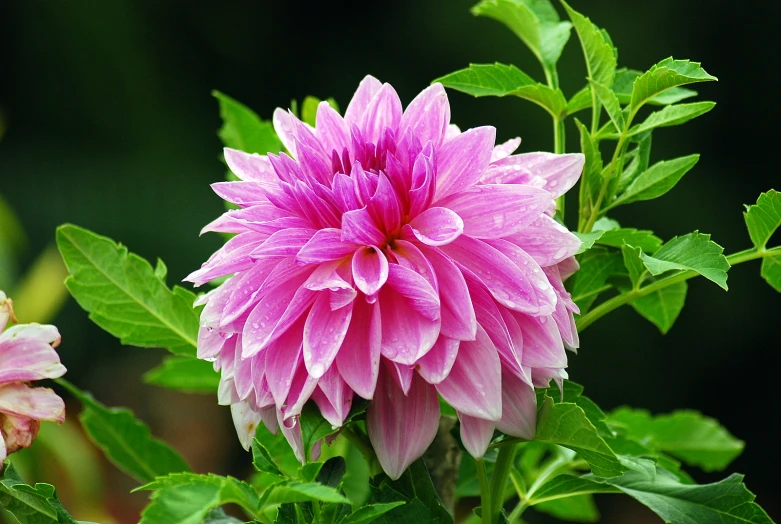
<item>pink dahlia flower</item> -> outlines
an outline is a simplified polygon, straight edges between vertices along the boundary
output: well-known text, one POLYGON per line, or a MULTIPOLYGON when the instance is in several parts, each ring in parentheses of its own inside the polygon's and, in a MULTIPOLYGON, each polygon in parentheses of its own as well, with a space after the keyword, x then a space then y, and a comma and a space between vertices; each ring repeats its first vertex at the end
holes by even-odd
POLYGON ((369 436, 383 469, 395 479, 426 450, 437 432, 440 394, 460 415, 462 439, 471 454, 482 457, 495 428, 517 437, 534 438, 536 415, 534 388, 566 376, 565 345, 575 349, 578 343, 572 313, 577 310, 561 282, 578 267, 572 258, 581 242, 552 218, 556 199, 574 185, 582 170, 584 156, 537 153, 511 155, 521 142, 517 138, 495 147, 495 128, 486 126, 462 132, 450 122, 449 102, 442 86, 436 83, 419 94, 404 111, 394 88, 370 76, 364 78, 342 117, 325 102, 319 105, 314 128, 278 108, 272 122, 288 153, 260 155, 225 149, 226 162, 241 181, 216 183, 212 187, 218 195, 241 209, 228 211, 203 230, 236 234, 188 279, 198 285, 229 274, 231 278, 204 296, 198 354, 221 370, 220 402, 232 405, 237 429, 245 447, 261 419, 274 431, 278 423, 303 461, 296 419, 310 398, 335 428, 343 424, 355 395, 372 400, 366 417, 369 436))
POLYGON ((60 336, 56 327, 49 325, 30 324, 13 326, 3 331, 9 319, 14 319, 10 299, 0 290, 0 357, 0 470, 7 455, 25 447, 29 447, 37 435, 40 421, 45 420, 62 423, 65 419, 65 410, 63 400, 49 388, 29 387, 30 382, 47 378, 56 378, 62 376, 66 371, 54 349, 60 341, 60 336))

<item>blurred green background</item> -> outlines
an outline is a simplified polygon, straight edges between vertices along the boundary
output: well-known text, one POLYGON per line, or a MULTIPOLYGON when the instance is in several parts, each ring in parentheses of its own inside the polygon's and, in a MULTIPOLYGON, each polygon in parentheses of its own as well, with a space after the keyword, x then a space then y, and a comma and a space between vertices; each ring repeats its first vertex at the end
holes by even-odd
MULTIPOLYGON (((0 3, 0 192, 18 218, 25 237, 12 225, 3 233, 17 237, 15 255, 4 259, 5 290, 14 292, 13 281, 38 262, 59 280, 55 262, 36 257, 53 242, 55 226, 69 221, 116 239, 151 261, 160 256, 169 265, 169 281, 178 281, 202 263, 222 242, 215 234, 198 239, 199 229, 224 209, 207 185, 224 177, 216 131, 220 123, 212 89, 219 89, 269 118, 274 108, 309 95, 334 97, 344 108, 361 78, 368 73, 392 84, 407 103, 434 78, 475 62, 511 62, 541 80, 542 72, 530 53, 510 32, 492 20, 474 18, 468 11, 474 1, 320 2, 96 0, 35 0, 0 3)), ((643 69, 668 56, 698 60, 721 81, 697 86, 702 98, 719 102, 714 111, 683 127, 655 131, 653 161, 699 151, 703 159, 673 192, 656 201, 637 204, 614 214, 624 225, 652 229, 665 239, 700 228, 731 253, 750 246, 741 213, 764 189, 781 189, 774 124, 779 115, 777 55, 781 4, 775 2, 679 1, 634 2, 572 0, 572 5, 609 31, 619 50, 619 65, 643 69)), ((728 294, 703 279, 690 282, 688 305, 667 337, 625 307, 582 334, 582 350, 570 359, 570 377, 586 386, 586 393, 607 410, 626 403, 661 413, 686 406, 716 417, 748 445, 744 454, 729 470, 747 474, 747 484, 772 516, 781 517, 775 476, 781 457, 777 440, 781 404, 774 376, 781 363, 778 323, 781 318, 781 298, 760 279, 758 261, 731 270, 728 294)), ((198 470, 244 475, 249 461, 235 440, 227 409, 216 407, 212 397, 180 395, 140 384, 139 375, 159 362, 160 352, 126 348, 92 324, 70 299, 52 321, 64 335, 60 351, 71 381, 91 390, 108 405, 129 405, 151 425, 155 434, 171 440, 198 470)), ((493 123, 501 140, 522 135, 521 151, 552 150, 551 124, 544 110, 518 99, 477 99, 451 92, 452 120, 463 128, 493 123)), ((83 517, 133 523, 146 494, 126 495, 133 484, 103 464, 105 482, 91 490, 108 501, 104 506, 64 485, 63 497, 85 507, 83 517)), ((569 97, 584 84, 585 68, 574 34, 559 64, 562 87, 569 97)), ((598 501, 606 523, 659 521, 628 500, 606 496, 598 501)), ((31 302, 19 305, 21 322, 43 320, 48 313, 31 302)), ((54 285, 25 293, 56 304, 62 290, 54 285)), ((578 150, 574 125, 568 121, 568 151, 578 150)), ((39 480, 53 481, 51 469, 42 468, 39 480)), ((700 481, 716 480, 725 474, 698 475, 700 481)))

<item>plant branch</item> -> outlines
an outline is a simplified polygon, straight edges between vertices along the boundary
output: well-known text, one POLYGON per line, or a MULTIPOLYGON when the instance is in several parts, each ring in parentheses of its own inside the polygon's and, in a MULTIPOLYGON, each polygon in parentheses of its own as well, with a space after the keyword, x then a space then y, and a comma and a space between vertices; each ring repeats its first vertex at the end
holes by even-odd
POLYGON ((491 490, 491 501, 492 505, 490 509, 492 523, 497 523, 499 514, 501 512, 504 500, 504 492, 507 480, 513 465, 514 459, 517 449, 517 444, 500 448, 494 470, 492 475, 491 490))
POLYGON ((482 524, 492 524, 491 515, 491 491, 489 487, 485 464, 483 459, 477 459, 476 461, 478 481, 480 486, 481 500, 482 524))

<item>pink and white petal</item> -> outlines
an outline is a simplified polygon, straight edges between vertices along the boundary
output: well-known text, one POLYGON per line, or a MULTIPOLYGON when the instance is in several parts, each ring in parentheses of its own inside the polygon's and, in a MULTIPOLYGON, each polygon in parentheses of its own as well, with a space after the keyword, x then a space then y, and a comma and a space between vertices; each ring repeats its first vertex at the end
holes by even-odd
POLYGON ((329 291, 350 290, 354 287, 344 278, 343 273, 349 278, 349 273, 350 269, 346 261, 336 260, 322 263, 321 262, 302 286, 306 288, 315 291, 331 290, 329 291))
POLYGON ((430 350, 439 336, 440 321, 427 318, 411 308, 406 298, 389 286, 384 286, 378 295, 381 304, 382 332, 381 354, 388 359, 401 364, 412 365, 430 350))
POLYGON ((0 355, 5 363, 7 349, 14 349, 9 346, 4 346, 5 342, 18 343, 22 341, 38 342, 45 345, 51 345, 55 348, 60 342, 61 338, 58 329, 52 325, 44 325, 36 323, 13 325, 0 334, 0 355), (6 350, 1 349, 5 347, 6 350))
POLYGON ((51 389, 38 387, 32 388, 23 383, 14 383, 0 387, 0 412, 33 419, 55 421, 61 423, 65 421, 65 406, 63 400, 51 389))
MULTIPOLYGON (((408 193, 409 203, 409 215, 414 218, 429 207, 434 198, 434 194, 436 189, 436 175, 432 160, 430 155, 421 153, 414 161, 412 172, 412 179, 410 189, 408 193)), ((427 143, 427 149, 432 143, 427 143)))
POLYGON ((293 379, 288 396, 282 407, 281 412, 285 420, 289 423, 292 417, 297 417, 301 412, 305 403, 309 400, 317 385, 317 379, 309 375, 304 364, 303 359, 301 359, 293 379))
POLYGON ((199 286, 216 278, 246 270, 252 267, 253 259, 248 255, 268 237, 250 231, 238 235, 232 238, 203 264, 201 268, 187 276, 184 280, 199 286))
POLYGON ((381 82, 371 75, 367 75, 360 83, 358 88, 353 96, 346 109, 344 119, 348 126, 352 124, 358 124, 361 120, 369 104, 379 90, 382 86, 381 82))
POLYGON ((398 195, 388 179, 383 173, 380 173, 378 178, 377 185, 375 192, 367 204, 367 209, 374 219, 377 224, 381 224, 384 231, 393 231, 401 227, 402 208, 399 200, 398 195))
POLYGON ((464 229, 464 222, 460 216, 455 212, 444 207, 432 207, 423 212, 410 221, 409 226, 415 237, 421 242, 427 245, 434 246, 440 246, 451 243, 463 233, 464 229))
POLYGON ((406 396, 393 379, 384 371, 378 379, 378 390, 367 412, 367 425, 369 437, 381 466, 388 476, 395 480, 399 478, 406 469, 425 452, 434 439, 439 425, 439 403, 435 388, 416 375, 413 376, 410 389, 406 396))
POLYGON ((441 314, 442 318, 441 333, 446 336, 460 340, 475 340, 476 322, 475 312, 467 285, 459 268, 446 256, 439 249, 422 247, 423 251, 432 264, 437 280, 440 284, 441 314))
POLYGON ((326 228, 317 231, 312 237, 299 251, 296 255, 296 260, 303 263, 310 264, 316 264, 344 258, 353 254, 358 247, 358 244, 342 241, 342 233, 340 229, 330 228, 326 228))
POLYGON ((380 249, 374 246, 366 246, 357 249, 353 256, 351 265, 353 278, 356 286, 360 291, 367 295, 373 295, 379 291, 388 279, 389 273, 389 267, 388 260, 380 249))
POLYGON ((557 265, 559 272, 562 281, 565 281, 571 276, 580 268, 579 264, 574 256, 566 259, 562 261, 557 265))
POLYGON ((353 396, 353 392, 338 373, 336 366, 332 366, 318 382, 318 388, 312 393, 312 398, 318 406, 323 417, 334 427, 341 427, 349 413, 353 396))
MULTIPOLYGON (((280 263, 284 264, 288 262, 277 259, 268 258, 258 261, 248 270, 230 281, 233 289, 228 299, 224 301, 222 309, 211 313, 211 315, 219 315, 219 327, 224 328, 238 319, 257 303, 264 283, 280 263)), ((202 314, 202 325, 204 325, 204 315, 202 314)), ((221 287, 226 287, 224 282, 221 287)))
POLYGON ((511 332, 501 311, 504 307, 498 305, 492 297, 482 286, 470 279, 469 288, 476 313, 477 321, 481 328, 485 330, 498 352, 501 360, 505 365, 509 365, 514 369, 521 369, 522 338, 517 337, 521 334, 516 322, 513 326, 516 331, 511 332))
POLYGON ((430 86, 420 93, 408 106, 402 116, 399 129, 404 130, 410 127, 422 144, 431 141, 437 147, 441 144, 450 119, 450 108, 446 92, 441 84, 437 83, 430 86))
POLYGON ((242 401, 247 399, 254 390, 254 384, 252 374, 253 360, 257 359, 265 362, 265 351, 246 359, 236 358, 234 361, 234 369, 233 380, 237 395, 242 401))
POLYGON ((423 252, 417 246, 410 242, 402 239, 396 239, 390 250, 398 265, 411 270, 424 277, 435 290, 439 291, 439 285, 432 264, 423 252))
POLYGON ((561 337, 555 321, 550 316, 534 317, 516 313, 515 318, 523 332, 524 345, 522 359, 523 365, 533 368, 541 367, 548 368, 564 368, 567 364, 567 358, 561 337))
POLYGON ((491 157, 491 162, 497 161, 507 157, 513 153, 519 146, 521 142, 521 137, 516 137, 494 147, 491 157))
POLYGON ((211 184, 212 190, 221 198, 242 208, 246 208, 252 206, 267 203, 268 201, 267 195, 259 184, 255 182, 235 181, 230 181, 226 182, 219 182, 211 184))
POLYGON ((500 431, 508 435, 529 440, 534 438, 536 431, 536 421, 537 409, 535 392, 533 387, 523 382, 511 372, 503 369, 502 376, 502 416, 495 424, 500 431))
POLYGON ((252 154, 226 147, 224 150, 224 156, 230 170, 243 181, 256 183, 262 188, 272 189, 278 187, 279 179, 271 163, 266 155, 262 156, 256 153, 252 154))
POLYGON ((398 95, 391 85, 386 83, 379 89, 370 102, 365 111, 361 119, 359 126, 363 139, 367 142, 373 144, 377 144, 382 137, 386 128, 390 128, 394 133, 397 131, 402 115, 402 105, 398 95))
MULTIPOLYGON (((258 426, 263 418, 260 412, 253 409, 247 400, 231 404, 231 413, 237 435, 242 446, 245 450, 249 450, 250 448, 258 426)), ((270 410, 275 408, 266 408, 270 410)))
POLYGON ((346 212, 342 215, 341 230, 341 237, 342 241, 361 245, 380 245, 385 241, 385 236, 374 221, 366 207, 346 212))
POLYGON ((495 128, 488 126, 471 129, 444 143, 438 152, 437 161, 437 185, 435 195, 435 201, 464 190, 476 184, 487 167, 489 163, 495 140, 495 128))
POLYGON ((4 414, 0 433, 4 439, 4 444, 5 451, 9 454, 30 446, 37 436, 40 426, 40 422, 34 419, 4 414))
POLYGON ((495 425, 493 421, 472 417, 458 412, 460 423, 460 432, 461 440, 468 453, 476 459, 481 459, 486 452, 494 433, 495 425))
POLYGON ((303 337, 303 354, 306 367, 310 375, 316 379, 323 376, 333 362, 346 335, 352 316, 353 303, 349 303, 343 308, 333 311, 330 306, 330 297, 328 292, 319 292, 312 306, 304 326, 303 337))
POLYGON ((546 388, 550 386, 550 381, 553 380, 558 385, 559 390, 563 392, 563 380, 568 378, 568 375, 565 369, 561 368, 533 368, 531 372, 533 379, 533 386, 539 388, 546 388))
POLYGON ((382 335, 380 307, 379 301, 369 305, 365 300, 359 299, 354 302, 352 319, 346 335, 335 361, 339 372, 347 384, 359 395, 364 398, 369 399, 373 397, 379 372, 380 354, 382 335))
POLYGON ((440 336, 429 352, 428 352, 416 362, 415 367, 422 378, 432 385, 438 384, 444 380, 450 372, 455 362, 459 349, 460 341, 443 336, 440 336))
POLYGON ((296 256, 303 246, 307 244, 315 234, 317 230, 305 228, 292 228, 280 230, 274 233, 264 242, 250 253, 250 257, 259 259, 264 258, 283 258, 296 256))
POLYGON ((426 278, 414 271, 401 266, 397 264, 392 264, 389 269, 388 285, 407 300, 408 304, 416 311, 427 318, 433 321, 437 321, 441 318, 440 311, 440 302, 439 295, 426 278))
POLYGON ((453 211, 463 220, 463 233, 478 238, 501 238, 517 232, 523 229, 544 213, 553 201, 551 194, 544 190, 528 186, 503 184, 480 184, 450 196, 436 203, 453 211))
POLYGON ((570 232, 562 225, 554 219, 546 215, 542 214, 525 228, 504 238, 520 247, 533 258, 540 266, 545 267, 556 264, 572 256, 580 249, 581 243, 580 239, 570 232))
POLYGON ((476 341, 462 341, 455 362, 448 376, 436 386, 437 391, 453 408, 464 414, 488 420, 498 420, 501 415, 501 394, 502 388, 500 359, 496 349, 485 331, 478 325, 476 341))
POLYGON ((316 116, 316 122, 315 133, 327 154, 335 150, 339 156, 346 147, 349 151, 351 147, 351 140, 348 126, 342 117, 327 101, 321 101, 318 106, 316 116))
POLYGON ((277 135, 284 146, 293 158, 297 158, 296 147, 296 131, 297 125, 300 121, 296 123, 297 117, 289 111, 278 108, 273 112, 272 122, 277 135))
POLYGON ((304 320, 300 319, 294 326, 267 347, 265 351, 265 375, 271 395, 277 407, 281 409, 290 391, 291 386, 302 355, 302 341, 304 320))
POLYGON ((406 396, 409 392, 413 376, 415 373, 414 367, 396 363, 388 360, 384 360, 385 370, 392 378, 406 396))
POLYGON ((569 190, 576 183, 582 172, 585 160, 584 155, 580 153, 568 154, 556 154, 544 152, 536 152, 517 155, 508 158, 507 160, 512 160, 515 166, 519 166, 533 176, 539 176, 545 180, 544 188, 555 197, 560 196, 569 190))
MULTIPOLYGON (((499 303, 510 309, 536 315, 550 314, 554 310, 556 298, 551 286, 544 277, 539 277, 519 266, 502 252, 483 241, 462 234, 455 242, 439 248, 462 268, 483 284, 499 303)), ((528 261, 537 266, 529 256, 528 261)))

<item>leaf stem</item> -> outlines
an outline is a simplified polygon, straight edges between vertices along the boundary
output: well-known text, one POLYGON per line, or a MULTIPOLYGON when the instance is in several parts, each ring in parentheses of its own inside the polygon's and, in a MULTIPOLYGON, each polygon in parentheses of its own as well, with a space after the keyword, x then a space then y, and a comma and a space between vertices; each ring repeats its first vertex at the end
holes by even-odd
POLYGON ((476 465, 477 473, 481 496, 481 509, 482 515, 481 520, 482 524, 492 524, 491 515, 491 491, 489 486, 485 464, 483 459, 476 459, 476 465))
MULTIPOLYGON (((618 308, 637 299, 665 288, 673 284, 685 281, 699 275, 692 270, 678 272, 637 289, 616 296, 609 299, 576 320, 577 331, 581 332, 601 317, 618 308)), ((735 253, 726 257, 730 265, 733 266, 748 261, 773 256, 781 255, 781 246, 770 249, 762 249, 752 248, 735 253)))
POLYGON ((499 523, 498 518, 503 506, 504 500, 504 492, 507 480, 511 471, 518 446, 514 445, 504 446, 500 448, 494 470, 492 476, 491 489, 491 493, 490 497, 492 505, 490 509, 492 523, 499 523))

